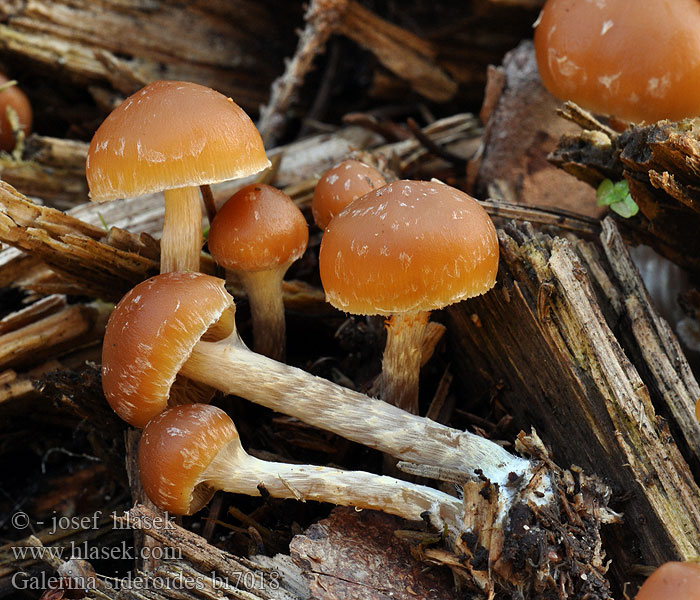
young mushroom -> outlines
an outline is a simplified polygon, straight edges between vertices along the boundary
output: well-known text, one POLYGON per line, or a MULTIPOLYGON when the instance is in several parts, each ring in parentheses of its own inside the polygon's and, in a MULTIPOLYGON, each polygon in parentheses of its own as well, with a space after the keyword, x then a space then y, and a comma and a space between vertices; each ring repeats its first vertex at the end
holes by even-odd
POLYGON ((574 101, 585 109, 634 122, 654 122, 661 119, 677 120, 700 114, 700 4, 695 0, 629 2, 629 0, 607 0, 603 2, 572 0, 547 0, 536 25, 534 40, 539 73, 546 88, 560 99, 574 101))
POLYGON ((103 389, 111 406, 124 418, 144 422, 167 407, 169 387, 179 372, 189 379, 249 400, 406 461, 460 470, 472 476, 476 469, 512 499, 522 489, 533 495, 531 501, 538 504, 552 502, 551 482, 531 461, 513 456, 500 446, 480 436, 452 429, 295 368, 253 352, 246 347, 235 330, 235 305, 222 280, 199 273, 166 273, 140 283, 120 301, 110 317, 105 336, 102 359, 103 389))
POLYGON ((208 242, 210 252, 218 264, 237 275, 247 292, 251 309, 255 351, 284 362, 285 350, 285 321, 282 291, 282 280, 290 265, 304 254, 308 240, 308 228, 303 214, 290 197, 276 188, 263 184, 252 184, 236 192, 220 209, 211 225, 208 242))
POLYGON ((129 97, 109 115, 94 134, 88 150, 86 165, 86 175, 92 201, 103 201, 165 191, 165 217, 161 242, 161 272, 198 270, 202 243, 202 213, 199 186, 251 175, 269 166, 259 133, 246 113, 229 98, 209 88, 192 83, 173 81, 155 81, 129 97))
POLYGON ((353 202, 330 222, 322 239, 319 256, 319 269, 327 300, 338 309, 354 314, 388 316, 387 339, 383 357, 381 395, 384 400, 415 414, 418 410, 418 383, 421 355, 421 343, 430 311, 486 292, 494 286, 498 265, 499 249, 495 228, 486 211, 468 194, 439 182, 396 181, 372 192, 353 202))
POLYGON ((320 229, 324 230, 333 217, 339 213, 352 201, 386 184, 384 177, 374 168, 356 160, 348 159, 331 168, 322 175, 315 187, 311 207, 314 220, 316 224, 320 229))
POLYGON ((692 562, 667 562, 658 567, 647 579, 638 591, 635 600, 700 600, 700 564, 692 562))
POLYGON ((243 449, 234 423, 222 409, 210 405, 193 404, 169 409, 150 421, 144 429, 139 448, 139 462, 142 483, 149 498, 160 508, 173 514, 186 515, 195 513, 206 505, 216 490, 260 497, 262 488, 272 497, 325 502, 364 509, 379 510, 411 520, 430 518, 439 531, 446 527, 452 539, 458 534, 463 508, 460 500, 436 489, 366 472, 348 471, 321 466, 299 465, 264 461, 248 455, 243 449))

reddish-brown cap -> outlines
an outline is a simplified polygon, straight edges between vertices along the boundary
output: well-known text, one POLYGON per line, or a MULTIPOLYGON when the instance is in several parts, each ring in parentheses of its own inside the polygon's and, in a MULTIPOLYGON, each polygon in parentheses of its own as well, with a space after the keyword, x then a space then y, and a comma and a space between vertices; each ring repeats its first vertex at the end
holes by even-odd
POLYGON ((700 114, 700 3, 696 0, 647 0, 640 2, 625 0, 588 1, 574 0, 548 0, 543 8, 534 36, 538 67, 542 81, 549 91, 560 99, 573 101, 589 110, 635 122, 665 119, 675 120, 700 114))
POLYGON ((213 406, 201 404, 193 404, 171 408, 155 417, 145 426, 139 445, 139 465, 143 487, 150 499, 161 509, 177 515, 193 514, 206 505, 215 490, 200 484, 200 477, 222 448, 232 442, 237 442, 239 438, 235 425, 224 411, 213 406))
POLYGON ((167 189, 203 185, 250 175, 270 166, 260 136, 249 116, 229 98, 209 88, 189 82, 155 81, 129 97, 109 115, 94 134, 87 154, 86 175, 92 200, 99 201, 138 196, 167 189))
POLYGON ((639 590, 635 600, 700 600, 700 564, 688 562, 669 562, 662 565, 652 573, 639 590))
POLYGON ((220 329, 220 338, 234 331, 233 316, 235 309, 232 298, 225 289, 224 281, 201 273, 170 272, 152 278, 137 285, 119 302, 110 317, 104 337, 102 355, 102 384, 105 395, 111 407, 122 419, 137 427, 143 427, 148 421, 167 407, 171 388, 178 372, 189 356, 193 347, 215 323, 220 329))
POLYGON ((376 169, 356 160, 349 159, 340 163, 323 174, 315 188, 311 207, 314 220, 319 228, 324 229, 335 215, 339 213, 352 201, 386 184, 384 177, 376 169))
POLYGON ((499 251, 495 227, 485 210, 469 195, 440 182, 396 181, 374 191, 355 201, 329 223, 322 240, 319 258, 320 273, 327 299, 335 307, 354 314, 391 314, 433 310, 485 292, 494 285, 497 271, 499 251))
POLYGON ((304 254, 308 240, 308 228, 303 215, 291 198, 283 192, 271 186, 263 184, 251 184, 236 192, 220 209, 211 225, 208 241, 210 252, 218 264, 230 270, 257 271, 266 270, 295 261, 304 254))
MULTIPOLYGON (((32 121, 32 109, 29 100, 21 89, 16 85, 12 85, 0 93, 0 150, 11 151, 15 145, 15 139, 12 127, 7 117, 7 108, 10 107, 16 112, 21 130, 28 136, 31 129, 32 121)), ((9 81, 7 77, 0 73, 0 87, 9 81)))

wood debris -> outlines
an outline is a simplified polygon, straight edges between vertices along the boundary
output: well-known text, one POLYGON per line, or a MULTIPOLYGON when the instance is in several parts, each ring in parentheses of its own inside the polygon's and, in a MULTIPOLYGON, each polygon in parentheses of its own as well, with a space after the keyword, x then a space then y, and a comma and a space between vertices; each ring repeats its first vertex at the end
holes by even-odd
MULTIPOLYGON (((552 162, 594 187, 607 178, 616 181, 624 178, 629 184, 630 194, 641 210, 637 216, 624 221, 624 234, 635 242, 648 244, 664 256, 694 273, 700 272, 700 237, 696 234, 700 226, 700 188, 697 182, 700 171, 700 120, 690 119, 676 123, 664 121, 649 126, 633 126, 619 134, 596 126, 595 121, 587 123, 593 126, 581 132, 563 137, 551 157, 552 162)), ((582 111, 570 107, 565 115, 577 115, 582 111)))

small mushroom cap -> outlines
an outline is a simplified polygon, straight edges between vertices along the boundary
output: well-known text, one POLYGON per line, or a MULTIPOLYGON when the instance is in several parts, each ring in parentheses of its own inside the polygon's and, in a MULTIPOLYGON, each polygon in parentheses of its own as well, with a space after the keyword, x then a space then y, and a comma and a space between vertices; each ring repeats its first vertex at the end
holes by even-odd
POLYGON ((213 406, 202 404, 190 404, 169 409, 152 419, 145 427, 139 445, 138 459, 143 488, 150 499, 161 509, 177 515, 194 514, 209 501, 215 490, 199 484, 199 478, 219 452, 231 442, 238 443, 239 437, 233 422, 223 410, 213 406))
MULTIPOLYGON (((11 151, 15 145, 15 139, 12 127, 7 117, 7 107, 11 107, 16 112, 21 130, 27 135, 30 133, 33 115, 31 105, 27 97, 21 89, 16 85, 12 85, 4 91, 0 93, 0 150, 11 151)), ((10 80, 4 74, 0 73, 0 87, 10 80)))
POLYGON ((636 600, 700 600, 700 564, 689 562, 667 562, 655 570, 644 583, 636 596, 636 600))
POLYGON ((216 262, 226 269, 248 271, 260 271, 291 263, 303 255, 308 241, 308 228, 304 216, 290 197, 276 188, 265 184, 251 184, 238 191, 222 206, 211 224, 208 241, 209 249, 216 262))
POLYGON ((495 227, 485 210, 468 194, 439 182, 397 181, 376 190, 353 202, 330 222, 323 236, 319 257, 320 275, 327 299, 335 307, 354 314, 390 314, 433 310, 488 291, 494 285, 498 266, 499 250, 495 227))
POLYGON ((125 197, 133 197, 169 189, 209 184, 250 175, 269 166, 260 135, 248 115, 229 98, 207 87, 188 82, 168 81, 155 81, 129 97, 109 115, 94 134, 87 153, 86 175, 92 201, 102 201, 125 197))
POLYGON ((352 201, 365 195, 373 190, 386 185, 386 181, 379 171, 357 160, 348 159, 340 163, 323 174, 315 188, 311 205, 313 218, 319 228, 324 229, 335 215, 339 213, 352 201))
POLYGON ((608 0, 601 2, 574 0, 547 0, 535 30, 534 39, 539 73, 546 88, 561 100, 571 100, 588 110, 636 122, 666 119, 676 120, 700 114, 700 3, 696 0, 647 0, 640 2, 625 0, 608 0))
POLYGON ((189 356, 194 345, 216 324, 221 339, 234 330, 234 304, 221 279, 199 273, 170 272, 156 276, 137 285, 117 304, 107 324, 102 351, 102 384, 105 395, 111 407, 124 420, 136 427, 143 427, 148 421, 167 407, 171 388, 178 372, 189 356))

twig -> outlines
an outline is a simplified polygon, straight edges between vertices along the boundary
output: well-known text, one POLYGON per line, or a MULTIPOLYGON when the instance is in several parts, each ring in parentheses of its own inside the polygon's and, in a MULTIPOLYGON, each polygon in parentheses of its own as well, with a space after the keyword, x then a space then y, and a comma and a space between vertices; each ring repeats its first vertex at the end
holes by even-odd
POLYGON ((313 59, 324 51, 326 43, 330 36, 338 30, 340 20, 347 6, 347 0, 311 0, 304 18, 306 25, 300 35, 298 45, 294 55, 286 64, 285 72, 272 83, 270 99, 266 106, 261 107, 260 120, 258 127, 266 147, 275 146, 284 129, 286 122, 284 115, 290 106, 297 90, 312 67, 313 59))

